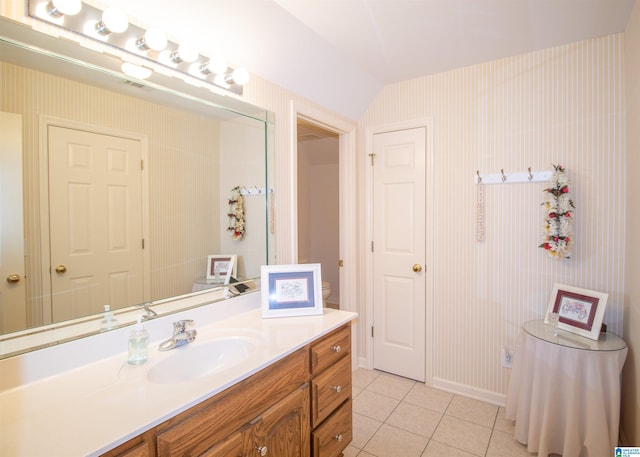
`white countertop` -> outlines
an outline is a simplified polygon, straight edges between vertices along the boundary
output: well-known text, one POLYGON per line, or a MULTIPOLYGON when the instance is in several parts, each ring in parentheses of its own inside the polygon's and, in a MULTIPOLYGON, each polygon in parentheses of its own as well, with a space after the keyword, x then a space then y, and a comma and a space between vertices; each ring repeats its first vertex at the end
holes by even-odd
MULTIPOLYGON (((253 294, 238 306, 238 313, 230 311, 234 298, 221 305, 211 305, 149 322, 150 343, 148 363, 138 366, 127 365, 126 343, 130 329, 120 329, 108 336, 98 335, 66 348, 62 345, 45 354, 39 351, 30 356, 41 361, 44 357, 54 362, 58 359, 69 367, 61 372, 54 370, 52 375, 27 376, 18 371, 31 372, 29 354, 0 363, 1 377, 28 380, 18 385, 0 390, 0 455, 18 457, 99 455, 242 380, 305 345, 310 341, 354 319, 355 313, 325 309, 324 315, 268 319, 262 319, 259 304, 259 294, 253 294), (232 335, 249 335, 258 341, 246 360, 221 372, 174 384, 153 383, 147 379, 148 371, 166 359, 214 339, 232 335), (193 317, 199 334, 193 343, 167 352, 160 352, 156 349, 161 341, 171 336, 171 321, 193 317), (118 340, 118 352, 106 357, 75 367, 67 361, 80 351, 92 351, 95 344, 112 345, 118 340), (222 313, 215 314, 221 307, 227 307, 222 313)), ((104 353, 106 349, 101 347, 96 352, 104 353)))

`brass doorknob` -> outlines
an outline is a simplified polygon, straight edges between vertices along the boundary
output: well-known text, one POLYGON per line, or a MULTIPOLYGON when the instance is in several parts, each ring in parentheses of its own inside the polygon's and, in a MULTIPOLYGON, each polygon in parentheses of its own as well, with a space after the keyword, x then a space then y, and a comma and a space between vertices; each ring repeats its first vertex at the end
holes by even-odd
POLYGON ((422 265, 420 264, 414 264, 412 268, 413 271, 417 273, 422 271, 422 265))
POLYGON ((6 279, 7 282, 11 284, 11 283, 15 283, 19 282, 21 278, 19 274, 12 273, 14 274, 9 274, 6 279))
POLYGON ((66 266, 62 265, 59 265, 55 267, 55 271, 60 274, 62 274, 66 272, 67 270, 66 266))

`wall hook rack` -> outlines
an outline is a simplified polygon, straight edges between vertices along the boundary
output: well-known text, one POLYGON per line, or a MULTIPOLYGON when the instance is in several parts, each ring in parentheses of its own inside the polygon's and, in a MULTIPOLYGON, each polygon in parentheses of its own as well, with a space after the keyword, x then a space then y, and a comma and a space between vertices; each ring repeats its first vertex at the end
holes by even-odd
POLYGON ((263 187, 259 188, 255 186, 249 188, 242 186, 240 189, 240 194, 244 196, 251 196, 266 195, 268 191, 269 193, 273 193, 273 189, 267 189, 263 187))
POLYGON ((474 184, 509 184, 531 182, 529 183, 540 182, 545 182, 550 180, 553 174, 553 171, 533 171, 529 166, 526 172, 506 172, 505 174, 504 168, 501 168, 499 173, 485 175, 481 175, 479 170, 476 170, 476 175, 474 178, 474 184))

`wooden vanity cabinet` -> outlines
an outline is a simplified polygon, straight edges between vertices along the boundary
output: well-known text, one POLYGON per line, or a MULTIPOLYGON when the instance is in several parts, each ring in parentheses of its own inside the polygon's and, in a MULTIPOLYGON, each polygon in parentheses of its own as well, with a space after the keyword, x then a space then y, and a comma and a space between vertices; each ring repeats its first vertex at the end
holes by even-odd
MULTIPOLYGON (((158 426, 156 430, 157 440, 157 457, 195 456, 200 455, 216 444, 263 415, 267 410, 276 405, 308 382, 307 366, 309 358, 307 348, 303 348, 211 398, 158 426)), ((308 402, 306 402, 306 414, 308 418, 308 402)))
POLYGON ((311 344, 310 351, 311 362, 310 373, 312 377, 311 383, 312 401, 311 409, 312 437, 312 457, 339 457, 352 439, 352 411, 351 402, 352 394, 351 345, 351 330, 350 325, 346 325, 311 344))
POLYGON ((346 325, 315 341, 207 400, 168 420, 158 426, 104 454, 108 457, 171 457, 179 456, 232 457, 339 457, 352 438, 351 397, 351 324, 346 325))
POLYGON ((265 455, 269 456, 300 457, 309 455, 309 401, 308 384, 305 385, 272 407, 241 430, 234 433, 229 437, 218 443, 199 456, 203 457, 237 457, 265 455))

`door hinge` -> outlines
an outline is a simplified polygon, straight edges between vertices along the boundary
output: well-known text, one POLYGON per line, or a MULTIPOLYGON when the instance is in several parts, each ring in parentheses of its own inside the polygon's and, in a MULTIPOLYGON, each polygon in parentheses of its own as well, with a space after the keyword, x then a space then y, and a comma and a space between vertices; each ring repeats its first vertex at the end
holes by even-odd
POLYGON ((371 245, 370 246, 371 252, 374 252, 374 243, 375 242, 371 241, 371 245))
POLYGON ((371 166, 375 165, 374 164, 374 159, 376 155, 377 154, 371 153, 369 154, 368 154, 371 160, 371 166))
POLYGON ((375 327, 371 326, 371 336, 373 339, 374 335, 374 328, 375 327))
POLYGON ((141 171, 145 170, 144 169, 144 160, 141 160, 140 163, 141 171))
POLYGON ((338 260, 338 265, 339 267, 343 267, 344 265, 344 261, 341 259, 338 260))
POLYGON ((143 250, 145 247, 145 242, 144 237, 141 241, 141 246, 143 250))

